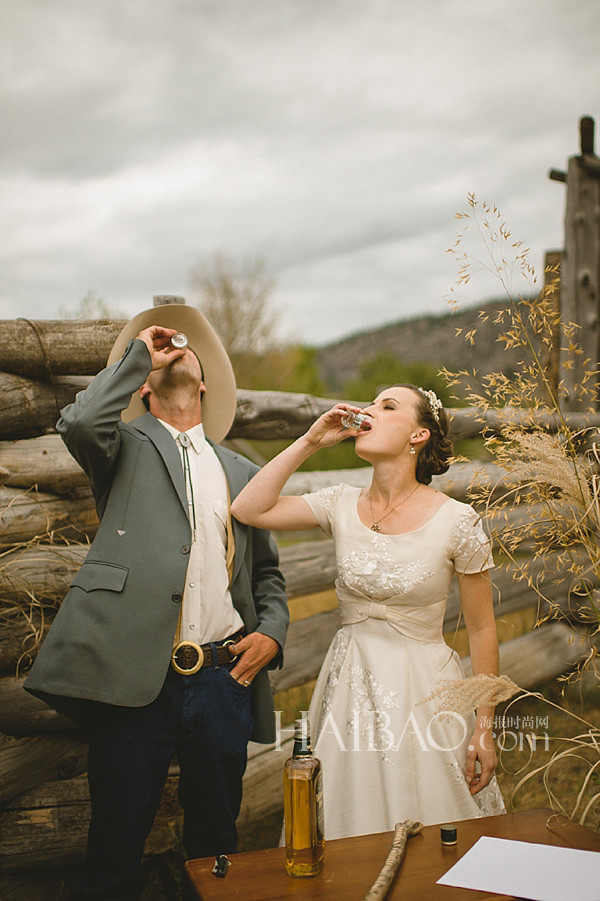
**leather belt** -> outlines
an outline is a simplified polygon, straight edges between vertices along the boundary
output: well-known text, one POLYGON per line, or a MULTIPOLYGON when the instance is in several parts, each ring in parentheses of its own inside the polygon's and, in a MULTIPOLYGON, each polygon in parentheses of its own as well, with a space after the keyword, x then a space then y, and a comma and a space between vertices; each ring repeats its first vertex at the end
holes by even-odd
POLYGON ((214 666, 232 662, 236 660, 238 656, 229 649, 242 638, 245 633, 241 632, 218 643, 208 643, 200 645, 192 641, 180 641, 173 649, 171 659, 171 666, 178 673, 184 675, 193 675, 202 668, 208 666, 214 666))

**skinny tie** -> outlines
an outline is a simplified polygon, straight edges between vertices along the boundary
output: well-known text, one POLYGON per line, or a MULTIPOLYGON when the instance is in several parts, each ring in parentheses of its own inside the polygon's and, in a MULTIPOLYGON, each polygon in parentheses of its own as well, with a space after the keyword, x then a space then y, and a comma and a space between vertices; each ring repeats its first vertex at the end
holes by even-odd
POLYGON ((195 541, 197 537, 197 530, 196 515, 193 488, 193 481, 192 483, 188 448, 191 443, 189 436, 184 432, 179 434, 178 437, 182 450, 184 474, 185 481, 189 494, 189 498, 188 505, 190 509, 191 516, 190 516, 192 527, 192 539, 195 541))

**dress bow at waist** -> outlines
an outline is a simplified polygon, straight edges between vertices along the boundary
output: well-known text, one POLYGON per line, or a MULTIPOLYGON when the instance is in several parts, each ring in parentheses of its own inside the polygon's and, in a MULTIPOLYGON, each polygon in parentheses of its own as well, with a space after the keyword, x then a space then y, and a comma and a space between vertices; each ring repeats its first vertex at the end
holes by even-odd
POLYGON ((389 604, 357 598, 342 591, 338 588, 342 626, 360 622, 370 618, 384 620, 395 629, 408 637, 424 641, 441 641, 443 618, 446 599, 424 606, 413 607, 396 604, 389 604))

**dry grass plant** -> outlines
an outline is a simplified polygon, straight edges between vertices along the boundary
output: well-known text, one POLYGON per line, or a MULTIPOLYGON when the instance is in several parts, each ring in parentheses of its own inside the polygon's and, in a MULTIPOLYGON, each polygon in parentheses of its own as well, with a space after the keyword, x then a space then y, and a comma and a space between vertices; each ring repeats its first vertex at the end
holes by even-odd
MULTIPOLYGON (((501 749, 499 756, 502 772, 501 782, 510 793, 511 800, 521 807, 530 799, 540 798, 543 793, 555 814, 600 832, 600 724, 589 720, 538 692, 523 692, 504 708, 504 718, 509 720, 513 704, 519 710, 528 702, 539 701, 538 710, 543 708, 558 712, 561 721, 553 726, 554 734, 539 730, 527 731, 520 740, 520 753, 515 753, 517 740, 514 732, 504 730, 498 737, 501 749)), ((533 806, 539 806, 539 801, 534 800, 533 806)))
MULTIPOLYGON (((42 534, 33 536, 28 540, 0 548, 0 627, 5 645, 10 647, 6 654, 7 660, 0 660, 1 665, 6 669, 8 660, 13 661, 15 676, 30 666, 59 607, 68 583, 83 561, 76 545, 58 531, 50 530, 42 534), (52 572, 56 578, 35 578, 31 573, 36 568, 41 572, 52 572)), ((0 524, 4 510, 0 508, 0 524)))
MULTIPOLYGON (((591 417, 597 421, 598 394, 596 361, 582 360, 577 338, 580 326, 560 320, 557 271, 548 269, 543 287, 539 288, 526 246, 513 239, 500 210, 469 195, 467 211, 456 214, 461 226, 449 251, 458 265, 458 279, 447 300, 455 308, 462 292, 481 268, 495 275, 508 302, 495 312, 481 311, 480 319, 492 317, 504 346, 523 350, 514 372, 494 372, 481 377, 476 370, 444 373, 450 385, 460 386, 470 405, 478 410, 486 450, 507 475, 502 487, 480 478, 472 486, 470 500, 484 513, 493 542, 515 579, 527 582, 538 602, 537 627, 550 619, 566 619, 589 629, 589 653, 574 670, 560 678, 567 684, 584 679, 599 687, 598 642, 600 630, 600 441, 591 417), (566 390, 557 366, 559 352, 562 366, 569 369, 577 358, 584 374, 577 387, 577 408, 591 420, 582 426, 582 416, 571 417, 564 413, 566 390)), ((583 823, 599 821, 600 791, 589 791, 600 784, 600 727, 568 711, 579 734, 558 740, 559 746, 543 765, 527 769, 516 785, 515 792, 529 780, 541 776, 552 808, 583 823), (582 766, 581 784, 575 799, 559 800, 559 769, 568 757, 582 766)), ((477 328, 458 334, 472 345, 477 339, 477 328)), ((510 703, 514 704, 532 694, 524 693, 510 703)), ((530 741, 533 761, 534 737, 530 741)))

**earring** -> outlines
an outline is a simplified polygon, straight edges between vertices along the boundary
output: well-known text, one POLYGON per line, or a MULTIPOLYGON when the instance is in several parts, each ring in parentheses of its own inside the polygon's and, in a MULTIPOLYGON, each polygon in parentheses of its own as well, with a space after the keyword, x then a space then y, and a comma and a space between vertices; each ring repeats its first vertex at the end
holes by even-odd
POLYGON ((414 445, 411 445, 409 453, 411 454, 409 455, 414 455, 416 454, 416 450, 414 445))

